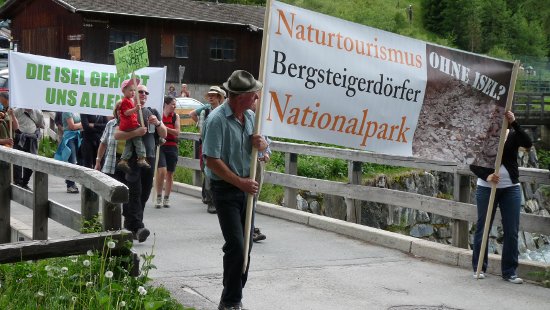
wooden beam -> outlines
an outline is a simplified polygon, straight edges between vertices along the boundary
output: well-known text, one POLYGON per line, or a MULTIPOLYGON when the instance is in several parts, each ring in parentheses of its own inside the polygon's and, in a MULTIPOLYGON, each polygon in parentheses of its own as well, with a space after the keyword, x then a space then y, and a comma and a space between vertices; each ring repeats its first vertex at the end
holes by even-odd
MULTIPOLYGON (((414 209, 428 212, 455 219, 467 221, 477 221, 477 212, 475 206, 471 204, 438 198, 426 196, 418 194, 383 188, 347 184, 338 182, 308 178, 267 171, 265 175, 265 182, 271 184, 340 196, 347 198, 380 203, 414 209)), ((520 216, 520 230, 536 233, 550 234, 550 217, 545 217, 522 213, 520 216)), ((500 222, 501 218, 498 211, 494 219, 496 223, 500 222)))
POLYGON ((128 188, 120 182, 96 170, 40 156, 21 151, 8 148, 0 148, 0 161, 4 161, 37 171, 63 178, 72 180, 90 189, 94 192, 108 200, 115 203, 122 203, 128 201, 128 188))
POLYGON ((128 241, 132 242, 132 234, 127 231, 118 231, 116 232, 108 232, 85 234, 74 237, 70 237, 54 240, 48 240, 21 242, 0 245, 0 263, 10 263, 55 257, 65 257, 71 255, 78 255, 83 254, 90 250, 102 251, 106 243, 106 240, 115 240, 116 247, 110 250, 113 255, 119 255, 128 253, 125 243, 128 241))

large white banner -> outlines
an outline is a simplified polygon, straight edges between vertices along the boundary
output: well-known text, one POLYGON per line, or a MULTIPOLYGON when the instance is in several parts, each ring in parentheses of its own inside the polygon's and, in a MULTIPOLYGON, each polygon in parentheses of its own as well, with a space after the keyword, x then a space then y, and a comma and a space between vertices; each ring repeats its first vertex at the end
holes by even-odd
POLYGON ((266 66, 262 104, 262 135, 328 143, 393 155, 415 156, 471 164, 489 165, 495 159, 477 160, 487 155, 471 149, 488 147, 485 143, 477 143, 474 138, 499 138, 482 123, 491 123, 487 119, 465 126, 463 120, 477 115, 481 104, 488 113, 496 111, 497 118, 503 119, 504 113, 500 110, 506 102, 513 64, 473 54, 436 46, 427 43, 274 1, 271 10, 271 19, 269 27, 269 41, 265 52, 266 66), (477 127, 470 133, 471 126, 477 127))
MULTIPOLYGON (((9 56, 10 84, 10 106, 15 107, 53 111, 72 112, 97 115, 113 115, 113 109, 117 101, 122 98, 120 83, 131 76, 118 77, 115 66, 67 60, 15 52, 11 52, 9 56)), ((166 72, 166 68, 156 68, 148 67, 136 71, 137 76, 148 89, 149 93, 146 105, 156 109, 162 112, 166 72)))

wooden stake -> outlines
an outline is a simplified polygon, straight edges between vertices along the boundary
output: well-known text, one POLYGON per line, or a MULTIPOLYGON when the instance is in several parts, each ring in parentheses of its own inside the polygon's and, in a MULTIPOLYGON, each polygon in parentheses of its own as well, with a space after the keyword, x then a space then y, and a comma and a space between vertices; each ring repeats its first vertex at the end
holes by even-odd
MULTIPOLYGON (((138 92, 136 80, 135 72, 132 72, 132 76, 133 84, 136 89, 135 93, 136 105, 140 105, 139 93, 138 92)), ((144 119, 143 114, 141 107, 140 106, 139 113, 140 123, 142 127, 145 127, 144 123, 144 119)))
MULTIPOLYGON (((251 223, 254 206, 254 195, 248 193, 246 212, 244 238, 244 259, 242 273, 244 274, 247 270, 251 238, 251 223)), ((269 28, 271 17, 270 11, 271 13, 272 0, 268 0, 266 3, 262 44, 261 58, 260 63, 260 78, 265 88, 265 77, 266 73, 265 62, 269 40, 269 28)), ((262 89, 256 107, 254 133, 256 135, 260 133, 261 123, 262 97, 263 91, 262 89)), ((258 150, 253 146, 252 151, 250 167, 250 179, 255 180, 258 161, 258 150)))
MULTIPOLYGON (((491 217, 494 206, 493 207, 496 191, 496 184, 491 182, 491 191, 485 220, 484 229, 477 267, 476 274, 476 278, 479 279, 479 275, 481 272, 488 240, 488 235, 490 227, 491 217)), ((506 137, 506 131, 508 126, 508 122, 505 116, 502 122, 498 151, 495 163, 495 174, 499 174, 502 158, 503 149, 506 137)), ((513 68, 509 90, 506 104, 505 111, 510 111, 514 95, 515 87, 519 66, 519 61, 516 60, 513 68)))

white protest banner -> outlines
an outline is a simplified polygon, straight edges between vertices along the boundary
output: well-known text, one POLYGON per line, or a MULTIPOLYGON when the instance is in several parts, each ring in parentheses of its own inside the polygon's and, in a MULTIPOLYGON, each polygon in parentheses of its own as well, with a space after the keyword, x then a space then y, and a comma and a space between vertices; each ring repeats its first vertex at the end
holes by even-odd
MULTIPOLYGON (((27 108, 51 111, 72 112, 97 115, 112 115, 115 104, 123 95, 120 88, 121 82, 131 77, 129 76, 118 77, 115 66, 67 60, 15 52, 11 52, 9 56, 10 80, 10 106, 17 108, 27 108)), ((166 68, 154 68, 148 67, 136 71, 137 76, 148 89, 149 94, 146 106, 162 111, 166 73, 166 68)))
POLYGON ((418 157, 456 162, 463 166, 472 163, 483 166, 493 167, 497 150, 500 128, 503 117, 512 73, 513 63, 433 45, 417 40, 335 18, 275 1, 271 9, 271 22, 268 29, 270 38, 267 50, 262 105, 262 134, 272 136, 334 144, 386 154, 418 157))

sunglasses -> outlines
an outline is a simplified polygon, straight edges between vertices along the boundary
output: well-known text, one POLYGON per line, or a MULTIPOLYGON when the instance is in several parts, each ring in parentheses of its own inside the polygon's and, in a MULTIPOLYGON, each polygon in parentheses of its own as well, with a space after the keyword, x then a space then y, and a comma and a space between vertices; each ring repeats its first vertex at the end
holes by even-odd
POLYGON ((143 90, 139 90, 138 93, 141 94, 149 95, 149 92, 143 90))

